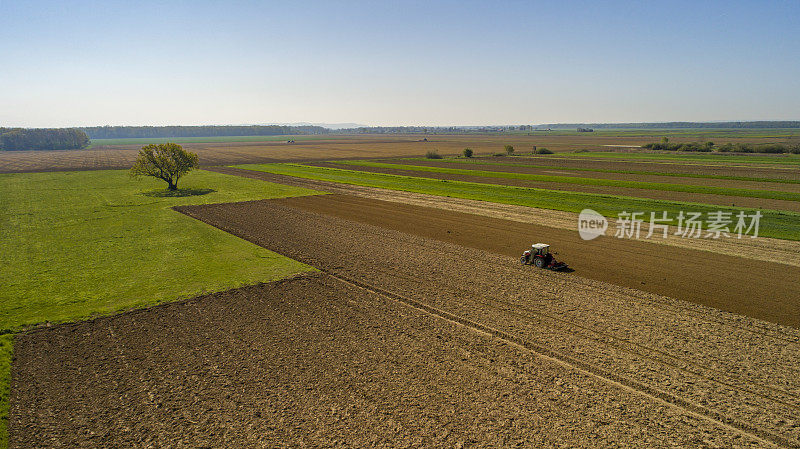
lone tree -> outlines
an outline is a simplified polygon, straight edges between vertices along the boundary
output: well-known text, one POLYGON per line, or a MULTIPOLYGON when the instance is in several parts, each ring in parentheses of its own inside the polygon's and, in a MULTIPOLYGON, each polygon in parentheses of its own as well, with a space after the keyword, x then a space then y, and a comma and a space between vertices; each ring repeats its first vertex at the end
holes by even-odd
POLYGON ((199 163, 197 154, 185 151, 182 146, 175 143, 166 143, 164 144, 152 144, 145 146, 140 150, 136 161, 130 171, 133 176, 150 176, 163 180, 168 183, 168 190, 172 191, 177 190, 177 183, 179 178, 187 173, 193 168, 198 167, 199 163))
POLYGON ((511 145, 505 145, 504 148, 507 155, 511 156, 514 152, 514 147, 511 145))
POLYGON ((463 151, 463 155, 467 158, 471 158, 473 154, 473 150, 469 148, 465 148, 463 151))

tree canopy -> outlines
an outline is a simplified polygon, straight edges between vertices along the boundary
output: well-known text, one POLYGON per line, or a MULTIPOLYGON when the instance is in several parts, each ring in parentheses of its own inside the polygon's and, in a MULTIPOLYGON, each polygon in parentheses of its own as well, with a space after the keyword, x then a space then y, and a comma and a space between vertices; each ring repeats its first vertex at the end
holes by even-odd
POLYGON ((145 146, 140 150, 136 161, 130 171, 133 176, 148 176, 163 180, 168 183, 168 190, 177 190, 177 184, 179 179, 194 168, 199 167, 199 160, 197 154, 185 151, 182 146, 175 143, 166 143, 164 144, 152 144, 145 146))
POLYGON ((75 128, 51 129, 0 128, 0 149, 5 150, 58 150, 81 149, 89 145, 89 138, 85 132, 75 128))

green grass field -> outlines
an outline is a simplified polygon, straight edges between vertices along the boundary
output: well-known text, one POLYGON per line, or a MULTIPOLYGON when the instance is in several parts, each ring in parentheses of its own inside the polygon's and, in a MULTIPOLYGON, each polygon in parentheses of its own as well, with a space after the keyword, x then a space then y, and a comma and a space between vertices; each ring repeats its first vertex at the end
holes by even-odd
POLYGON ((168 142, 181 143, 212 143, 235 142, 270 142, 292 140, 321 140, 333 138, 331 135, 272 135, 270 136, 222 136, 200 137, 179 137, 135 138, 101 139, 91 139, 90 147, 113 145, 146 145, 152 143, 164 143, 168 142))
MULTIPOLYGON (((436 161, 442 162, 481 165, 488 165, 514 167, 522 167, 542 169, 554 169, 564 171, 608 173, 648 175, 670 177, 677 177, 707 179, 735 180, 742 181, 764 182, 794 184, 800 184, 800 180, 774 178, 703 174, 691 173, 682 173, 636 170, 625 170, 605 169, 582 167, 568 167, 551 165, 529 164, 502 162, 493 161, 489 158, 484 157, 460 158, 445 158, 436 161)), ((422 158, 406 158, 402 160, 413 161, 431 161, 430 159, 422 158)))
MULTIPOLYGON (((656 212, 658 217, 665 210, 673 219, 681 211, 702 212, 704 217, 708 212, 725 211, 735 214, 742 210, 752 214, 755 210, 694 203, 656 200, 620 196, 573 192, 443 180, 417 177, 374 173, 334 168, 315 167, 296 164, 248 164, 236 166, 240 168, 312 179, 442 196, 573 212, 578 212, 588 207, 608 217, 616 218, 621 211, 645 212, 648 218, 650 212, 656 212)), ((782 211, 762 210, 759 236, 790 240, 800 240, 800 214, 782 211)))
POLYGON ((712 194, 728 196, 747 197, 793 201, 800 201, 800 193, 710 186, 677 184, 605 179, 550 175, 545 175, 450 168, 419 165, 410 165, 386 163, 367 161, 331 161, 338 164, 344 165, 395 169, 402 170, 473 176, 493 178, 523 180, 593 186, 603 186, 692 193, 712 194))
MULTIPOLYGON (((3 339, 0 346, 0 397, 7 398, 12 333, 27 325, 38 323, 71 321, 114 312, 285 277, 313 269, 172 210, 172 206, 228 202, 316 194, 321 192, 204 171, 196 171, 181 179, 179 196, 165 196, 165 183, 150 179, 132 180, 124 170, 0 175, 0 277, 4 280, 0 293, 0 328, 3 339)), ((0 415, 8 411, 5 399, 0 405, 0 415)))

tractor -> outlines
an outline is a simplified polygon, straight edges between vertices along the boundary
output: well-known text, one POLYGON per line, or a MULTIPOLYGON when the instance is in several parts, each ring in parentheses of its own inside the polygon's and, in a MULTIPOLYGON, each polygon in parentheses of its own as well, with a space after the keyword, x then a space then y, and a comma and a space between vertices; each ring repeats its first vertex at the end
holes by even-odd
POLYGON ((567 267, 567 264, 563 262, 557 262, 553 256, 549 251, 550 245, 541 243, 537 243, 532 245, 531 249, 524 252, 520 259, 520 260, 523 265, 532 264, 539 268, 544 268, 552 270, 561 270, 567 267))

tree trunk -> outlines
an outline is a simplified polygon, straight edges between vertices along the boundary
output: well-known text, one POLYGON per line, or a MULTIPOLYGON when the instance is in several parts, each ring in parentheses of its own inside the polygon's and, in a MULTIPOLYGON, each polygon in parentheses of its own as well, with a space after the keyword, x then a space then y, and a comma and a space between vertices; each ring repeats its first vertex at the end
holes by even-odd
POLYGON ((177 190, 177 183, 172 181, 167 181, 168 183, 168 190, 173 191, 177 190))

